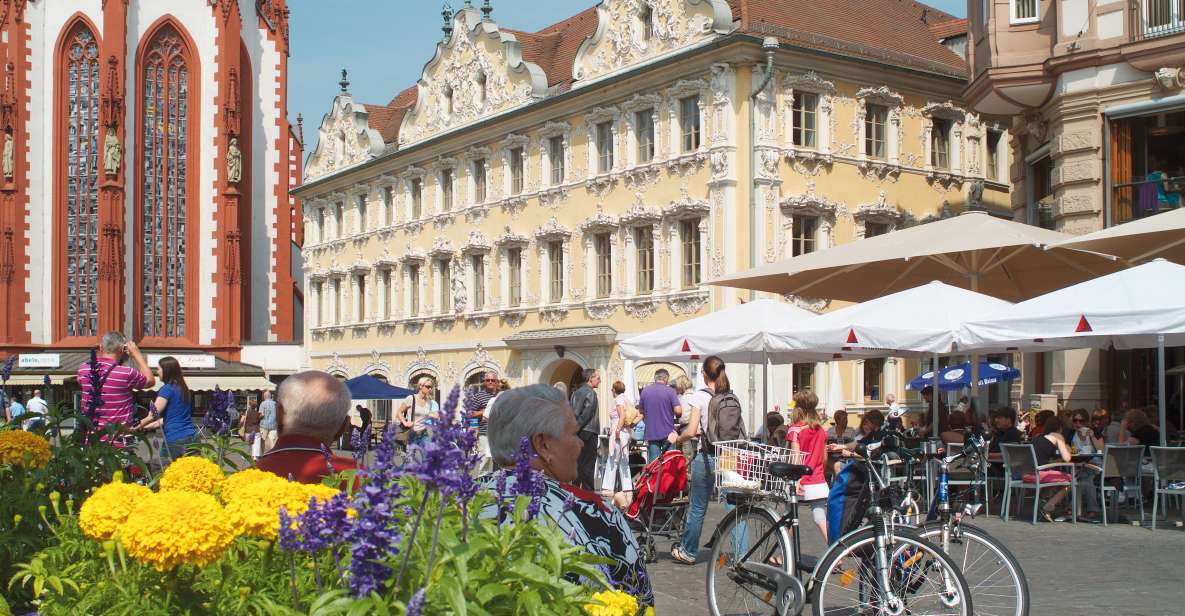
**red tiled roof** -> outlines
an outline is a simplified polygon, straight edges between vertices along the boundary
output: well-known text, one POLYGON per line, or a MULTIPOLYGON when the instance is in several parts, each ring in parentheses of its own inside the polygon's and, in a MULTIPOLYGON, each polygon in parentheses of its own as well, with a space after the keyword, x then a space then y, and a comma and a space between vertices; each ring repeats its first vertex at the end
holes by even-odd
MULTIPOLYGON (((964 60, 941 44, 940 39, 967 32, 967 21, 914 0, 726 0, 741 31, 763 36, 772 35, 787 43, 934 70, 953 75, 967 75, 967 66, 964 60)), ((546 74, 548 86, 563 91, 571 86, 573 64, 581 44, 596 31, 599 22, 596 5, 534 33, 502 28, 519 40, 525 60, 539 66, 546 74)), ((417 87, 413 85, 401 92, 386 105, 367 105, 371 127, 379 131, 387 144, 396 141, 401 121, 417 100, 417 87)))
POLYGON ((773 35, 788 43, 888 61, 938 70, 948 74, 967 75, 967 65, 963 59, 942 45, 930 31, 930 24, 956 19, 948 14, 918 2, 901 0, 730 0, 730 3, 742 2, 741 30, 762 35, 773 35), (922 21, 923 10, 926 15, 926 22, 922 21))
POLYGON ((966 35, 968 31, 968 21, 965 19, 953 19, 937 23, 931 22, 929 25, 930 32, 940 41, 957 36, 966 35))

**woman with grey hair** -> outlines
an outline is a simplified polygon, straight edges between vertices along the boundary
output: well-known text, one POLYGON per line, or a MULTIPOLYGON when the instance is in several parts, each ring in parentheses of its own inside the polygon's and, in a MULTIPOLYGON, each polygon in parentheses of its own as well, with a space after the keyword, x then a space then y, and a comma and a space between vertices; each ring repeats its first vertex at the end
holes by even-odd
MULTIPOLYGON (((497 467, 513 470, 525 438, 531 466, 544 474, 545 489, 540 499, 540 514, 551 518, 571 544, 582 547, 590 553, 613 561, 605 568, 611 585, 636 593, 640 605, 653 606, 653 595, 642 552, 623 514, 618 510, 608 506, 596 494, 571 485, 577 478, 577 463, 582 444, 575 416, 562 392, 548 385, 532 385, 503 392, 495 400, 488 427, 491 454, 497 467)), ((497 473, 482 477, 482 486, 491 491, 497 490, 497 473)), ((497 504, 483 512, 484 516, 497 517, 497 504)), ((508 491, 516 480, 511 472, 505 476, 508 491)))

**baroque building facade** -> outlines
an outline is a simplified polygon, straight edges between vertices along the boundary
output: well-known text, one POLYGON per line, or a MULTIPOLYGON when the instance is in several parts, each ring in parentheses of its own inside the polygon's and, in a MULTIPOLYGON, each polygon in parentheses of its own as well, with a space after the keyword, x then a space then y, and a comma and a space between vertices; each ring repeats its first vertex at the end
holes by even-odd
MULTIPOLYGON (((306 345, 309 365, 346 377, 373 374, 401 386, 429 374, 446 388, 491 370, 514 383, 572 384, 580 367, 603 371, 602 400, 615 380, 645 384, 658 365, 626 362, 617 353, 616 341, 751 299, 752 294, 703 284, 727 273, 976 207, 1008 212, 1007 153, 995 147, 1007 130, 963 109, 958 99, 966 81, 964 60, 940 41, 934 27, 958 35, 961 22, 930 8, 876 0, 891 40, 853 33, 817 16, 796 23, 804 1, 607 0, 560 23, 530 34, 496 24, 489 6, 446 13, 442 37, 418 82, 382 106, 355 102, 344 79, 305 165, 306 183, 294 191, 305 202, 306 345)), ((848 407, 878 406, 889 391, 903 396, 906 361, 852 362, 843 371, 848 407)), ((771 369, 770 405, 785 404, 793 388, 826 381, 828 371, 804 365, 771 369)), ((736 366, 729 375, 755 408, 762 390, 761 371, 736 366)), ((830 308, 826 301, 786 297, 817 312, 830 308)), ((669 369, 695 375, 688 364, 669 369)))
POLYGON ((300 181, 300 142, 287 117, 288 10, 284 0, 1 0, 0 7, 5 62, 0 112, 4 143, 0 227, 0 345, 23 356, 19 366, 66 377, 106 330, 122 330, 150 351, 206 355, 199 363, 243 359, 244 348, 254 343, 292 342, 298 338, 299 260, 293 258, 303 219, 289 189, 300 181))

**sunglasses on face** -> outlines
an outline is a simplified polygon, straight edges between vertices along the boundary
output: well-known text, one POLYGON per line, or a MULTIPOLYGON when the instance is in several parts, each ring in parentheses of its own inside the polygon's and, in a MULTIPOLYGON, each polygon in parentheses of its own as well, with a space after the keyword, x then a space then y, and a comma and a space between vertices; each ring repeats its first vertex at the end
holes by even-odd
POLYGON ((1083 419, 1079 418, 1074 418, 1073 420, 1072 418, 1072 423, 1077 424, 1083 424, 1087 422, 1083 419))
POLYGON ((431 389, 434 387, 431 385, 421 385, 421 388, 426 389, 431 389))
POLYGON ((493 383, 497 382, 496 379, 485 379, 484 382, 489 383, 493 383))

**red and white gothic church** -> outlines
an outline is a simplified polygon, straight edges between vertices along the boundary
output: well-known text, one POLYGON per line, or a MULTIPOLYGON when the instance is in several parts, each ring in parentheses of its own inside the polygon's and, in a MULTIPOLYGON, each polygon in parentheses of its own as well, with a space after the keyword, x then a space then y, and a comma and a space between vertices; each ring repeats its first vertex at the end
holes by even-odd
POLYGON ((148 348, 196 350, 235 360, 248 342, 290 342, 299 339, 299 252, 302 216, 288 189, 299 183, 301 148, 298 132, 287 119, 288 11, 286 0, 0 0, 0 86, 0 134, 3 138, 0 183, 0 349, 20 353, 90 347, 105 330, 124 330, 148 348))

